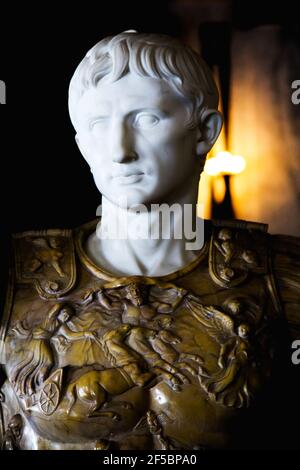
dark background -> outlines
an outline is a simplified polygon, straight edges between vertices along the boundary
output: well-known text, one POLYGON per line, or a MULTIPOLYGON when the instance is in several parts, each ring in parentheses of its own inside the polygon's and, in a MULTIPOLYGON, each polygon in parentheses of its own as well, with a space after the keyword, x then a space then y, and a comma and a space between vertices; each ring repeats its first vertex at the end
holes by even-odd
POLYGON ((67 105, 69 81, 77 66, 89 48, 105 36, 129 29, 136 29, 140 31, 163 32, 176 35, 178 26, 169 9, 169 2, 157 2, 155 7, 153 2, 102 2, 70 4, 67 12, 49 2, 43 2, 43 8, 25 6, 24 12, 17 9, 16 14, 10 13, 10 26, 2 35, 1 79, 5 80, 7 88, 7 105, 1 107, 1 163, 2 189, 1 202, 3 230, 11 232, 42 227, 66 227, 80 224, 95 217, 96 208, 100 201, 100 197, 94 185, 93 178, 74 141, 75 133, 69 118, 67 105))
MULTIPOLYGON (((93 218, 100 199, 88 167, 81 156, 74 141, 74 132, 68 116, 67 101, 68 84, 74 70, 89 48, 103 37, 129 29, 135 29, 141 32, 160 32, 181 37, 183 24, 180 16, 174 7, 175 1, 119 2, 112 0, 93 2, 47 2, 39 3, 27 2, 10 7, 1 6, 0 57, 0 78, 7 84, 7 104, 0 107, 1 197, 1 232, 3 237, 8 233, 30 229, 53 227, 73 227, 93 218)), ((287 1, 274 2, 241 0, 233 2, 233 16, 229 28, 251 28, 260 24, 277 23, 283 25, 285 33, 299 39, 299 23, 295 10, 296 3, 287 1)), ((206 59, 213 57, 216 45, 212 39, 212 25, 203 25, 199 35, 211 38, 205 51, 206 59)), ((226 48, 219 49, 219 56, 226 56, 226 48)), ((226 109, 226 88, 224 95, 226 109)))

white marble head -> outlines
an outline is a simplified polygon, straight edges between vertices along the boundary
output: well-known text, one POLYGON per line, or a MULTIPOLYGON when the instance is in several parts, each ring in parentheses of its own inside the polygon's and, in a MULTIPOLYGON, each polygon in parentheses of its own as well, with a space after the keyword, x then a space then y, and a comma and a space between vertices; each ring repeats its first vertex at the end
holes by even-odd
POLYGON ((90 166, 96 185, 103 196, 113 203, 122 206, 126 200, 126 207, 141 204, 175 201, 183 186, 197 186, 206 155, 216 140, 222 127, 222 118, 218 110, 218 92, 209 69, 198 54, 171 37, 153 34, 139 34, 135 32, 125 32, 116 36, 103 39, 90 50, 77 68, 71 80, 69 92, 69 106, 70 116, 76 132, 76 140, 82 154, 90 166))

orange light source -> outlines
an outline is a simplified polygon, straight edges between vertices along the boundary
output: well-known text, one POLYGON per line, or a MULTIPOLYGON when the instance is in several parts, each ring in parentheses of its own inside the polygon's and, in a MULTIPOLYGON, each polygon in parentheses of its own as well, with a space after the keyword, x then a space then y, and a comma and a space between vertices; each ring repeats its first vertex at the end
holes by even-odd
POLYGON ((229 152, 225 151, 221 151, 214 157, 207 159, 205 164, 204 171, 207 175, 211 176, 215 176, 223 174, 224 175, 235 175, 241 173, 246 168, 246 163, 245 159, 241 156, 233 155, 229 152))

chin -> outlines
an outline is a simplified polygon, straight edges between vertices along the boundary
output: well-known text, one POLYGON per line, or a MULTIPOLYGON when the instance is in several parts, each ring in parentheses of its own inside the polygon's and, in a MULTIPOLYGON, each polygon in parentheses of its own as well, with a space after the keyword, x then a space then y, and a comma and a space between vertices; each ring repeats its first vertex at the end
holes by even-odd
POLYGON ((136 190, 132 190, 127 192, 119 192, 118 198, 115 197, 115 193, 114 195, 110 195, 108 198, 113 204, 123 209, 125 209, 134 208, 134 207, 142 204, 146 205, 147 203, 151 202, 152 198, 147 195, 146 195, 140 191, 136 190))

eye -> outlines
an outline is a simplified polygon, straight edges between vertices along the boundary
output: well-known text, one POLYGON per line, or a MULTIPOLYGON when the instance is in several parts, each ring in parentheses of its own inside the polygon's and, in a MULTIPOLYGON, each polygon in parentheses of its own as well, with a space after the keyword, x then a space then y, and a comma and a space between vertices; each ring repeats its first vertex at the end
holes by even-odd
POLYGON ((100 116, 98 117, 89 123, 89 127, 91 131, 92 130, 97 126, 101 126, 105 124, 108 121, 109 117, 110 116, 100 116))
POLYGON ((137 115, 134 121, 134 127, 144 129, 148 129, 154 126, 159 122, 159 118, 155 115, 147 113, 143 113, 137 115))

